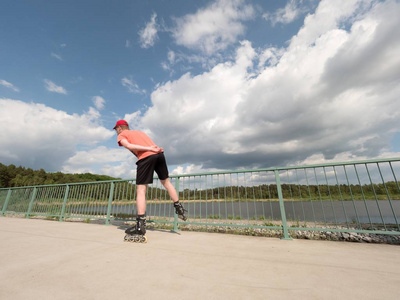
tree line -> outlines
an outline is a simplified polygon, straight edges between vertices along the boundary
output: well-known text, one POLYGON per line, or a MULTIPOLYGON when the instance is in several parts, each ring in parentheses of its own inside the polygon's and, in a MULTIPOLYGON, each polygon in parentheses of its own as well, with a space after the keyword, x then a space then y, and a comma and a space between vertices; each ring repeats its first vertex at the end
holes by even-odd
MULTIPOLYGON (((318 185, 281 184, 283 198, 288 199, 304 200, 319 199, 328 200, 332 198, 335 200, 340 200, 361 199, 365 198, 370 199, 387 199, 388 194, 392 200, 400 199, 400 191, 399 182, 393 182, 378 183, 359 185, 358 184, 318 185)), ((97 175, 89 173, 81 174, 65 174, 61 172, 52 173, 48 173, 41 169, 36 171, 29 168, 19 167, 12 165, 7 166, 0 163, 0 188, 13 187, 89 182, 113 180, 120 179, 104 175, 97 175)), ((278 199, 278 190, 275 184, 264 184, 256 186, 230 186, 205 189, 186 189, 179 191, 179 198, 185 200, 209 200, 228 199, 233 200, 274 199, 278 199)), ((113 196, 114 200, 131 199, 135 197, 135 191, 136 185, 132 182, 120 182, 114 186, 113 196)), ((110 191, 108 185, 100 187, 96 185, 92 186, 85 186, 85 195, 90 198, 97 199, 108 199, 110 191)), ((165 189, 149 186, 147 197, 150 200, 167 198, 165 189)))
MULTIPOLYGON (((355 184, 323 185, 308 185, 286 184, 281 184, 282 195, 284 199, 308 200, 314 200, 318 199, 327 200, 349 200, 353 198, 356 200, 366 198, 372 200, 376 197, 380 199, 387 199, 388 194, 391 199, 400 199, 400 188, 399 183, 393 182, 367 184, 361 185, 355 184)), ((243 187, 245 186, 231 186, 215 188, 204 190, 192 190, 186 189, 180 192, 180 198, 188 200, 195 200, 200 199, 204 200, 211 199, 224 199, 224 198, 241 200, 264 199, 278 199, 278 190, 276 184, 264 185, 243 187)))
POLYGON ((97 181, 114 180, 119 178, 114 178, 109 176, 103 175, 97 175, 89 173, 79 174, 66 174, 61 172, 49 173, 42 169, 38 170, 34 170, 30 168, 26 168, 21 166, 17 167, 12 164, 8 166, 0 163, 0 188, 28 186, 41 185, 62 184, 66 183, 89 182, 97 181))

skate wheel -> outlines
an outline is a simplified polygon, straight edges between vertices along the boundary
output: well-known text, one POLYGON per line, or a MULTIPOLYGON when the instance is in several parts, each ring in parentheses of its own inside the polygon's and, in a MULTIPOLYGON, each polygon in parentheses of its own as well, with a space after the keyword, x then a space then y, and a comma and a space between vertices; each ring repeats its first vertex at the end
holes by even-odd
POLYGON ((124 238, 124 241, 127 242, 131 242, 133 237, 131 235, 127 234, 126 234, 124 238))
POLYGON ((139 243, 147 243, 147 238, 146 236, 136 235, 133 236, 133 235, 126 234, 124 238, 125 243, 126 242, 139 243))

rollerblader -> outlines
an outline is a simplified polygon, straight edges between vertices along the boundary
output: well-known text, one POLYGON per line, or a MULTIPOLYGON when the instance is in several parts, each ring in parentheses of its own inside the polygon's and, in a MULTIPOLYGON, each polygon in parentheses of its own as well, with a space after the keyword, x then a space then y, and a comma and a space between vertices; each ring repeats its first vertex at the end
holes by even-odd
POLYGON ((118 120, 113 129, 118 133, 117 140, 119 146, 123 146, 131 152, 138 158, 137 164, 136 188, 137 216, 136 225, 126 230, 125 241, 142 242, 146 242, 148 237, 145 237, 146 229, 146 195, 147 185, 153 183, 154 170, 156 172, 160 181, 167 191, 173 202, 175 211, 179 218, 185 221, 187 220, 185 213, 186 212, 179 200, 177 192, 169 179, 169 175, 163 149, 155 144, 144 132, 136 130, 130 130, 128 123, 124 120, 118 120))

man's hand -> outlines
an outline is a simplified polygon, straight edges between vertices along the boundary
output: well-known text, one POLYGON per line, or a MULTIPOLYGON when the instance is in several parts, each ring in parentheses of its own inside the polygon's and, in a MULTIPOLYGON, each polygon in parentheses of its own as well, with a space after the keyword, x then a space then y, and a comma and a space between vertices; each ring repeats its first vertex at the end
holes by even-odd
POLYGON ((150 150, 156 153, 160 153, 164 152, 163 148, 156 145, 151 146, 152 150, 150 150))

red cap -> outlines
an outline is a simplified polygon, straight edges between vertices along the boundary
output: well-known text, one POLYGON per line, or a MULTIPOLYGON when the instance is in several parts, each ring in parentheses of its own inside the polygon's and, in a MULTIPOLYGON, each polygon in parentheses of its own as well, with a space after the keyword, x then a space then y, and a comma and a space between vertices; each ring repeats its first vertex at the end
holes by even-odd
POLYGON ((124 120, 118 120, 116 123, 116 124, 113 129, 114 129, 118 126, 122 125, 129 126, 127 122, 124 120))

